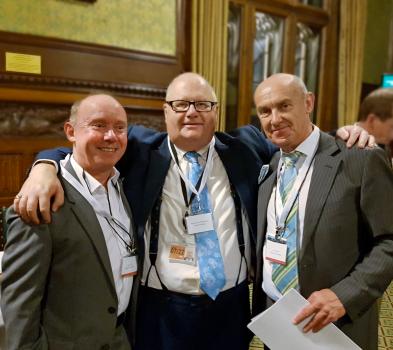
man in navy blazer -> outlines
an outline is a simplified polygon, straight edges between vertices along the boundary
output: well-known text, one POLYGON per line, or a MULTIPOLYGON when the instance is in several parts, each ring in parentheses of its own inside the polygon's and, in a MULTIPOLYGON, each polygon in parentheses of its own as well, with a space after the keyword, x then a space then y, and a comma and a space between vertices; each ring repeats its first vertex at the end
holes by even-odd
MULTIPOLYGON (((207 81, 196 73, 184 73, 174 79, 168 88, 164 110, 168 133, 160 133, 138 126, 129 128, 127 152, 118 167, 124 179, 124 191, 129 201, 138 227, 141 282, 139 287, 134 283, 133 304, 138 300, 137 307, 130 307, 134 311, 132 331, 136 327, 136 349, 148 350, 155 349, 169 350, 186 349, 248 349, 250 337, 246 327, 250 319, 248 284, 249 269, 254 263, 251 252, 256 240, 256 208, 258 185, 264 174, 262 165, 268 163, 276 149, 257 129, 251 126, 242 127, 231 133, 215 133, 218 107, 216 95, 207 81), (214 228, 217 233, 225 274, 225 283, 218 295, 210 298, 200 287, 200 273, 196 255, 194 238, 184 225, 188 215, 190 198, 198 189, 192 189, 186 178, 191 168, 186 159, 189 151, 199 152, 198 162, 209 174, 204 181, 202 176, 200 182, 207 187, 210 197, 214 228)), ((45 178, 40 175, 41 170, 34 169, 33 179, 21 189, 21 214, 29 217, 25 204, 37 204, 36 185, 48 187, 47 193, 54 193, 53 170, 45 173, 45 178)), ((40 153, 40 158, 55 159, 64 156, 59 151, 56 156, 52 151, 40 153)), ((49 208, 49 201, 42 196, 40 200, 40 208, 49 208)), ((48 219, 48 211, 42 216, 48 219)), ((43 164, 40 169, 51 166, 43 164)))

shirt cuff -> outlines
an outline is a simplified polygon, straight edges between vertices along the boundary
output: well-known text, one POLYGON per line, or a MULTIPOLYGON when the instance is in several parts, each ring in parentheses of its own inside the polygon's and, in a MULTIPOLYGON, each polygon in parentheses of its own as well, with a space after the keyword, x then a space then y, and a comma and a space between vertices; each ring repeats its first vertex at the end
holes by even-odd
POLYGON ((33 163, 32 168, 36 165, 41 163, 53 165, 56 169, 56 173, 58 173, 59 169, 59 167, 56 161, 48 159, 39 159, 37 160, 33 163))

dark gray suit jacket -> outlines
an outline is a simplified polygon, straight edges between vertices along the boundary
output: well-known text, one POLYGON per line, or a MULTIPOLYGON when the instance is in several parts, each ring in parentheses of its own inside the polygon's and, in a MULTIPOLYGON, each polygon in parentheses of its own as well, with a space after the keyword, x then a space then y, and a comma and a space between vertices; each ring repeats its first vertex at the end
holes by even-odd
MULTIPOLYGON (((48 225, 31 226, 26 224, 10 209, 8 213, 9 231, 3 262, 3 273, 1 306, 5 322, 7 349, 67 349, 80 350, 105 348, 130 349, 123 326, 116 328, 118 302, 108 253, 105 239, 93 208, 73 187, 63 180, 63 185, 65 192, 65 203, 58 212, 52 214, 52 223, 48 225)), ((125 196, 123 201, 129 210, 125 196)))
MULTIPOLYGON (((349 149, 341 142, 324 133, 321 133, 307 200, 302 244, 298 257, 299 284, 301 294, 307 299, 312 292, 326 288, 332 289, 344 304, 347 314, 336 323, 340 328, 364 349, 377 349, 377 313, 375 305, 376 299, 381 296, 393 277, 393 173, 387 162, 384 152, 380 149, 361 150, 356 148, 349 149)), ((259 190, 258 208, 257 269, 254 290, 254 312, 261 312, 266 304, 266 297, 261 289, 263 263, 262 250, 265 239, 267 206, 275 182, 279 153, 271 161, 272 172, 266 178, 259 190)))

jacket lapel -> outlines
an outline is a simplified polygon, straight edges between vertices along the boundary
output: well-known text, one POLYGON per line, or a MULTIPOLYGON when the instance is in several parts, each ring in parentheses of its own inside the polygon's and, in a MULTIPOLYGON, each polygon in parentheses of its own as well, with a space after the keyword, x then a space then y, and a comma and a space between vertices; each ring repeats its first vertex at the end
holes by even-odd
MULTIPOLYGON (((71 209, 77 219, 87 235, 90 239, 103 267, 112 287, 112 291, 117 300, 117 296, 108 251, 103 232, 96 216, 96 214, 91 205, 87 203, 86 199, 72 186, 65 180, 63 179, 62 183, 65 190, 65 193, 71 205, 71 209)), ((74 170, 69 161, 65 167, 76 179, 78 179, 74 170)))
POLYGON ((339 151, 334 139, 323 133, 321 133, 318 149, 315 158, 310 186, 308 194, 305 215, 304 227, 302 245, 300 251, 300 258, 301 260, 308 244, 314 233, 328 195, 333 184, 335 178, 337 174, 338 168, 341 162, 341 158, 333 155, 339 151))
POLYGON ((144 220, 143 222, 146 223, 148 216, 149 216, 155 201, 160 194, 161 189, 164 184, 167 173, 171 162, 171 158, 167 142, 167 138, 165 138, 159 148, 152 150, 150 156, 149 167, 147 173, 145 192, 144 220))
POLYGON ((244 181, 245 177, 241 166, 239 166, 239 163, 233 161, 233 154, 230 150, 230 146, 221 142, 216 136, 215 141, 215 148, 223 164, 230 182, 235 188, 240 198, 242 206, 245 208, 248 215, 249 216, 252 211, 251 204, 252 202, 249 185, 244 181))
POLYGON ((271 173, 267 175, 265 179, 259 188, 258 201, 258 215, 257 248, 257 252, 261 252, 264 243, 267 224, 267 211, 268 205, 275 183, 276 183, 278 162, 280 157, 280 153, 278 151, 273 157, 270 165, 270 169, 274 169, 271 173))

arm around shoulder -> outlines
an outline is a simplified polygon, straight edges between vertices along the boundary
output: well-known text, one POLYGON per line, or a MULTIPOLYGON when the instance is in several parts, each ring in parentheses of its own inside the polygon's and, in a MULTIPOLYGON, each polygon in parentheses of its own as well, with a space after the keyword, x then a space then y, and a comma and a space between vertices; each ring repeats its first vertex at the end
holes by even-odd
POLYGON ((270 140, 265 137, 265 136, 259 129, 252 125, 247 125, 234 130, 229 133, 232 136, 236 137, 240 139, 251 149, 258 154, 259 159, 265 164, 268 164, 275 153, 279 150, 277 146, 273 145, 270 140))

